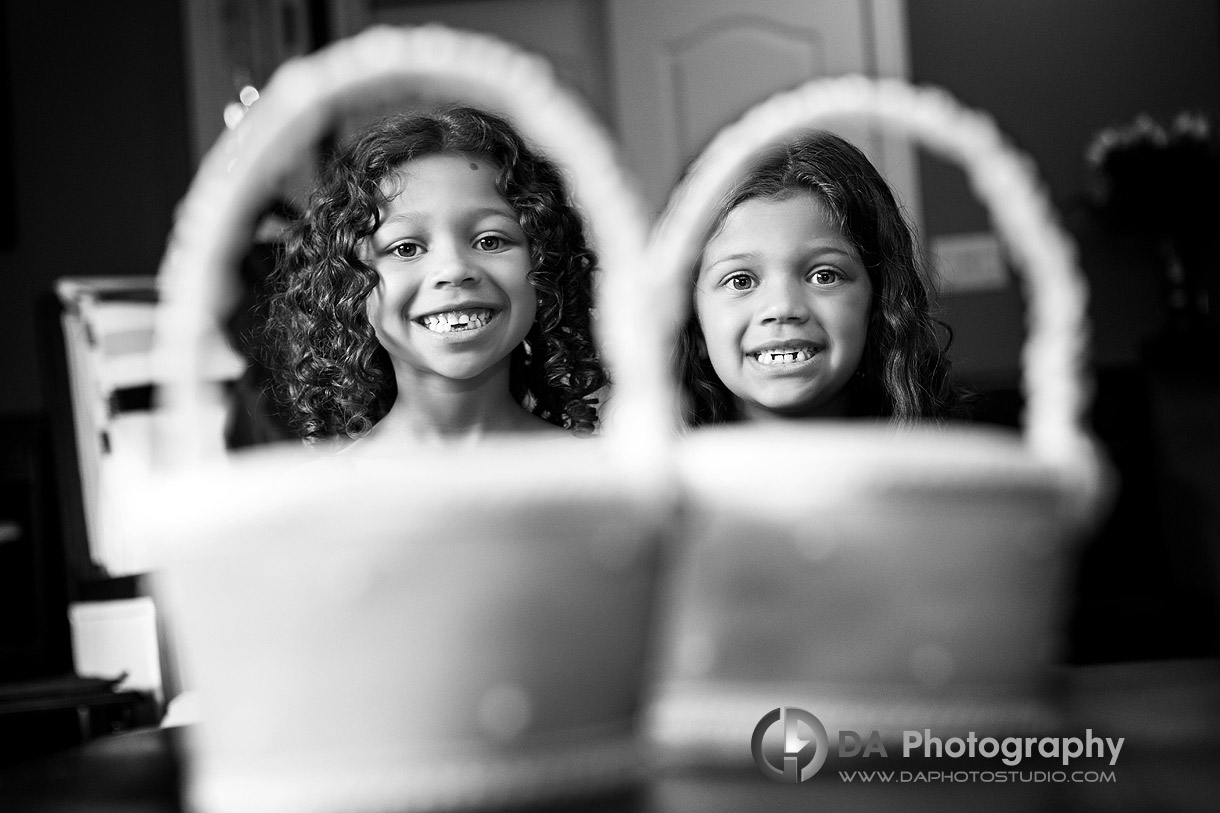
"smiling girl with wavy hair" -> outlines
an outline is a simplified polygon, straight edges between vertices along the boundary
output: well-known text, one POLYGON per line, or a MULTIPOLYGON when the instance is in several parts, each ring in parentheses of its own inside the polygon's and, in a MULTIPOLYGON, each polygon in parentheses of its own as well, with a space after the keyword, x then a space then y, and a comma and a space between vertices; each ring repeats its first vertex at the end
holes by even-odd
POLYGON ((691 425, 777 418, 834 417, 876 417, 904 423, 957 416, 964 400, 951 378, 946 336, 932 313, 933 290, 912 230, 887 182, 858 147, 827 131, 812 131, 768 151, 726 196, 694 274, 692 313, 679 345, 679 361, 691 425))
POLYGON ((327 161, 303 216, 293 225, 275 276, 266 333, 276 393, 303 439, 385 436, 440 439, 474 438, 497 431, 543 431, 560 427, 581 435, 593 431, 598 419, 596 393, 606 382, 591 336, 592 275, 596 261, 557 168, 529 148, 506 120, 479 110, 459 107, 389 117, 362 131, 327 161))

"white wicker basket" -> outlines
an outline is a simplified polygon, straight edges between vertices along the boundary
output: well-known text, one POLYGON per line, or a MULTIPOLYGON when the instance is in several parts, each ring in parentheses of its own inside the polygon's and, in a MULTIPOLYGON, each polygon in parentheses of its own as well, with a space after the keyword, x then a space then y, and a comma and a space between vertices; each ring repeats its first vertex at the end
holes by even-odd
POLYGON ((547 65, 495 39, 433 28, 373 30, 281 67, 245 119, 209 153, 185 200, 160 274, 164 302, 158 315, 157 355, 164 398, 161 468, 131 490, 145 544, 159 551, 155 590, 181 657, 185 685, 199 695, 203 722, 187 729, 183 752, 186 806, 205 813, 464 809, 544 802, 622 788, 641 774, 638 722, 656 575, 657 543, 674 507, 674 489, 645 453, 657 453, 639 424, 616 438, 502 438, 473 450, 401 449, 317 458, 294 446, 229 456, 198 419, 222 396, 197 373, 233 304, 237 261, 248 247, 255 217, 320 137, 352 111, 404 88, 503 111, 567 173, 591 223, 606 280, 641 274, 646 220, 608 139, 575 99, 557 85, 547 65))
MULTIPOLYGON (((1083 425, 1088 396, 1084 287, 1071 243, 1058 225, 1030 165, 1006 142, 987 116, 961 107, 945 93, 887 80, 847 77, 813 82, 760 103, 710 144, 670 203, 651 246, 651 263, 665 297, 688 289, 690 269, 721 194, 761 149, 801 129, 860 119, 904 134, 965 169, 1019 273, 1028 305, 1023 384, 1025 406, 1021 433, 966 425, 902 430, 881 424, 825 422, 704 429, 683 440, 677 453, 687 527, 669 598, 665 675, 653 703, 653 736, 687 758, 748 762, 750 732, 764 714, 780 705, 802 707, 818 716, 830 732, 847 728, 897 738, 904 729, 1045 731, 1057 724, 1051 684, 1061 648, 1076 543, 1102 505, 1107 469, 1083 425)), ((681 306, 663 318, 673 336, 685 312, 681 306)))

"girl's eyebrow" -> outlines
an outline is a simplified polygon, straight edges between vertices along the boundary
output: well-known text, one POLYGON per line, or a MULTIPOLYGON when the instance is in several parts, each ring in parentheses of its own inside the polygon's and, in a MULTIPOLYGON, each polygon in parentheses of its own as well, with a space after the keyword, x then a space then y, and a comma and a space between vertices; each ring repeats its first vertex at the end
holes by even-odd
MULTIPOLYGON (((425 212, 411 210, 397 212, 380 220, 373 234, 375 236, 382 234, 385 230, 399 226, 416 227, 428 220, 425 212)), ((498 217, 520 226, 518 214, 505 204, 505 208, 491 207, 481 207, 468 212, 469 220, 473 223, 480 221, 488 217, 498 217)))
POLYGON ((422 213, 418 212, 409 211, 407 212, 398 212, 380 219, 377 231, 390 224, 403 223, 411 224, 416 222, 422 218, 422 213))
POLYGON ((852 243, 845 238, 824 238, 811 240, 798 247, 793 253, 808 257, 823 257, 827 255, 837 255, 850 259, 859 259, 859 251, 852 243))
MULTIPOLYGON (((860 262, 858 251, 849 244, 840 245, 819 240, 810 243, 797 249, 794 254, 806 259, 816 258, 821 259, 829 255, 851 261, 860 262)), ((741 250, 715 258, 710 262, 699 267, 701 272, 713 269, 727 263, 748 262, 761 258, 761 252, 754 250, 741 250)))
POLYGON ((756 259, 761 255, 756 251, 740 251, 722 256, 716 257, 712 262, 704 267, 711 268, 727 262, 731 262, 748 261, 756 259))
POLYGON ((475 219, 479 219, 490 216, 499 216, 517 223, 519 220, 519 214, 507 203, 502 207, 482 207, 471 212, 475 219))
MULTIPOLYGON (((517 222, 519 216, 507 203, 503 207, 487 206, 481 207, 468 211, 466 214, 472 221, 491 216, 499 216, 517 222)), ((410 210, 397 212, 380 220, 381 226, 399 222, 411 224, 427 219, 427 213, 421 210, 410 210)))
POLYGON ((858 251, 853 247, 845 247, 830 245, 826 246, 818 246, 810 253, 818 256, 822 256, 828 254, 836 254, 851 259, 858 259, 858 251))

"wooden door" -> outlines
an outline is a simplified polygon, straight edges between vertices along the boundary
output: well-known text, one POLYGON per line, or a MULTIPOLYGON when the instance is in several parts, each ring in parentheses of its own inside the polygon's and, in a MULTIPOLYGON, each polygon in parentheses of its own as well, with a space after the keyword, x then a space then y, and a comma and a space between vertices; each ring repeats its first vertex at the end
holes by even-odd
MULTIPOLYGON (((658 212, 685 168, 717 130, 772 93, 792 87, 810 78, 857 73, 872 76, 908 76, 904 0, 752 0, 748 3, 733 0, 608 0, 608 19, 614 81, 616 118, 628 162, 637 171, 647 200, 658 212)), ((865 150, 893 185, 917 222, 918 191, 912 151, 903 140, 855 126, 834 128, 865 150)))

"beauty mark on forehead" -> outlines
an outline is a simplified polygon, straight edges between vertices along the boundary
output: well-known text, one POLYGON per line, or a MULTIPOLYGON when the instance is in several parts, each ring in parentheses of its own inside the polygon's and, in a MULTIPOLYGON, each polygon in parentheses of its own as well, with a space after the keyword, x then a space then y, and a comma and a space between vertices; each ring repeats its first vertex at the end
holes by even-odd
POLYGON ((473 171, 478 171, 479 167, 478 162, 471 161, 469 164, 469 168, 473 171))

